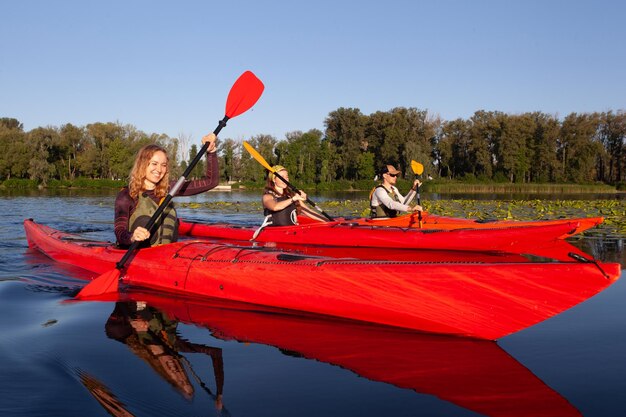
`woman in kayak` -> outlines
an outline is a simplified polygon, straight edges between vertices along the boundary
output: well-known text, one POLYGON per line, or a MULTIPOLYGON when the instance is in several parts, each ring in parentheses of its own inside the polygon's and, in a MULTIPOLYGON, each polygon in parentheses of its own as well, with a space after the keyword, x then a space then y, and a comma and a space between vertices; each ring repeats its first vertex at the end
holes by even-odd
POLYGON ((412 207, 407 204, 415 197, 417 188, 422 183, 416 178, 411 189, 406 197, 402 196, 396 186, 397 178, 401 172, 391 165, 386 165, 381 170, 380 175, 382 179, 382 183, 373 190, 370 197, 371 218, 385 218, 396 217, 399 212, 415 212, 422 211, 422 207, 418 205, 412 207))
POLYGON ((287 181, 289 181, 287 169, 280 165, 273 166, 274 171, 269 173, 263 195, 262 200, 265 218, 264 225, 271 226, 285 226, 298 224, 297 215, 303 215, 319 221, 327 221, 324 217, 306 204, 307 195, 301 190, 299 194, 291 191, 285 183, 273 173, 275 172, 287 181))
MULTIPOLYGON (((145 146, 139 150, 129 177, 129 185, 125 187, 118 193, 115 203, 115 217, 114 226, 118 247, 128 247, 135 241, 145 241, 150 238, 149 245, 154 246, 160 244, 175 242, 178 237, 178 221, 173 203, 169 204, 150 232, 144 227, 157 209, 161 200, 166 196, 171 185, 169 175, 169 159, 165 149, 155 144, 145 146)), ((203 144, 209 141, 205 178, 185 182, 176 195, 187 196, 198 194, 214 188, 218 183, 219 177, 216 141, 216 135, 212 133, 202 137, 203 144)))

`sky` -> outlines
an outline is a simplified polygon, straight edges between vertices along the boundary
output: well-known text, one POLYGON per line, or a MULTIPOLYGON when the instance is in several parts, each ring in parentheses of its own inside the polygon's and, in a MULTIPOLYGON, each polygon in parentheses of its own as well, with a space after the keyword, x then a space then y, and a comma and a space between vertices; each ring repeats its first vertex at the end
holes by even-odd
POLYGON ((390 0, 240 1, 82 0, 23 0, 2 2, 0 9, 0 117, 12 117, 22 122, 26 131, 39 127, 111 122, 132 125, 144 132, 187 138, 192 143, 213 130, 224 115, 227 93, 240 74, 249 69, 266 85, 263 95, 251 110, 229 121, 219 137, 244 140, 263 133, 282 140, 288 132, 323 129, 327 115, 341 107, 358 109, 366 115, 399 107, 413 107, 448 120, 471 117, 477 110, 498 111, 514 114, 538 110, 561 118, 573 112, 616 111, 626 109, 626 2, 598 0, 460 0, 402 1, 390 0))

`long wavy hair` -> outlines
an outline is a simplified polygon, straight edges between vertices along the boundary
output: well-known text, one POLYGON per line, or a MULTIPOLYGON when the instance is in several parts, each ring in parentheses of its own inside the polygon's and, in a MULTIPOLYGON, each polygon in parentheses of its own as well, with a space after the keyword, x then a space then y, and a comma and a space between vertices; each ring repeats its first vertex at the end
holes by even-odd
POLYGON ((168 168, 162 179, 156 184, 155 193, 157 197, 162 198, 166 196, 169 188, 169 158, 165 149, 158 145, 153 144, 142 147, 138 152, 134 164, 129 176, 129 194, 135 201, 143 190, 144 192, 144 181, 146 177, 146 171, 151 159, 156 152, 163 152, 166 156, 168 163, 168 168))

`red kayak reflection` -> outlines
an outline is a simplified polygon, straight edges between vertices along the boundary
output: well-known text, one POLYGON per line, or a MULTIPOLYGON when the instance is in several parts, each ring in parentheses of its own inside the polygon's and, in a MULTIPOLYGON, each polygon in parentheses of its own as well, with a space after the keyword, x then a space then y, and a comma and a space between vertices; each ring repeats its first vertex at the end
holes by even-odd
POLYGON ((287 351, 295 352, 303 357, 339 366, 366 378, 431 395, 487 416, 577 416, 581 415, 566 399, 549 387, 525 367, 493 342, 426 334, 395 328, 309 315, 293 315, 280 310, 218 300, 212 301, 161 296, 147 292, 129 291, 123 295, 125 301, 142 302, 166 315, 172 320, 210 329, 216 338, 268 345, 287 351))

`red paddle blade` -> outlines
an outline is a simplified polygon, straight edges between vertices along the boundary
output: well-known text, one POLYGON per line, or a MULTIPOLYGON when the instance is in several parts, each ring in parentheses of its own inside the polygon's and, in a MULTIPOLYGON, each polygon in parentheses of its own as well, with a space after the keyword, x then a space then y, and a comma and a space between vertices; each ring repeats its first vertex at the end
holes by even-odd
POLYGON ((259 99, 264 89, 263 83, 250 71, 246 71, 238 78, 229 93, 227 100, 225 114, 229 119, 235 117, 251 108, 259 99))
POLYGON ((116 268, 97 277, 86 285, 77 295, 76 298, 84 298, 98 296, 109 293, 114 293, 118 291, 120 271, 116 268))

